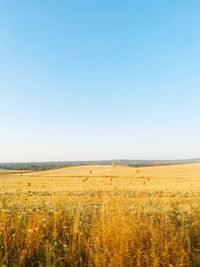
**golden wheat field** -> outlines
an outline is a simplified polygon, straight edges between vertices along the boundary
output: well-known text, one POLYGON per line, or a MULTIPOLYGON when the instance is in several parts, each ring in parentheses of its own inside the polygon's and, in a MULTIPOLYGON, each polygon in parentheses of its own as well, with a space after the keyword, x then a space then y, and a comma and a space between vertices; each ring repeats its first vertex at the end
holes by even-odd
POLYGON ((21 172, 17 173, 0 171, 0 202, 1 206, 0 217, 0 266, 79 266, 107 266, 112 267, 125 266, 150 267, 200 266, 200 164, 187 164, 181 165, 136 168, 124 166, 91 166, 71 167, 47 171, 25 173, 21 172))

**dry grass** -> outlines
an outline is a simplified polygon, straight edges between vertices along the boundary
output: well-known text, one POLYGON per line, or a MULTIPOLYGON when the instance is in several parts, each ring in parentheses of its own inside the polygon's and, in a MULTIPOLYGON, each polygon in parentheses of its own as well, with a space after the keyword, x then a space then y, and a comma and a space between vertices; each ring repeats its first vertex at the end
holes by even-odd
POLYGON ((62 191, 76 191, 107 190, 118 189, 134 191, 136 190, 143 191, 157 191, 155 190, 172 191, 195 191, 200 189, 200 164, 188 164, 184 165, 177 165, 157 167, 138 168, 134 168, 123 166, 91 166, 71 167, 54 170, 29 173, 24 173, 12 175, 5 175, 0 177, 0 187, 4 182, 4 189, 8 191, 25 191, 30 190, 55 192, 62 191), (31 182, 31 187, 27 185, 31 182))
POLYGON ((94 166, 76 167, 28 174, 0 175, 1 188, 0 201, 1 205, 0 220, 0 266, 109 266, 170 266, 200 266, 200 164, 184 165, 144 168, 139 169, 119 166, 94 166))

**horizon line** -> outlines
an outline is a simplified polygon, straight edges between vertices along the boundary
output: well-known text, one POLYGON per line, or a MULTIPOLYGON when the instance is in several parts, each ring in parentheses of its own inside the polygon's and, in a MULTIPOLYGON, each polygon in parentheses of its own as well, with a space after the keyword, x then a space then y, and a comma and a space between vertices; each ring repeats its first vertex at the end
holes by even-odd
POLYGON ((193 158, 187 158, 179 159, 181 158, 169 159, 150 159, 152 158, 146 159, 137 158, 133 159, 128 158, 110 159, 92 160, 58 160, 40 161, 0 161, 0 164, 10 164, 31 163, 68 163, 83 162, 81 163, 88 162, 104 162, 121 161, 138 161, 142 162, 149 161, 163 161, 167 162, 180 161, 195 161, 200 160, 200 157, 197 157, 193 158))

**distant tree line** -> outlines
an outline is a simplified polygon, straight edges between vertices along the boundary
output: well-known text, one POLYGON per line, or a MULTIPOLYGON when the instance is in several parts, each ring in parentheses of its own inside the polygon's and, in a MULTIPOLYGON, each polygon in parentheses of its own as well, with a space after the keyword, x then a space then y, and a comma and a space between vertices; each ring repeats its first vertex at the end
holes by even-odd
POLYGON ((60 168, 65 167, 79 166, 90 165, 111 165, 115 166, 119 165, 137 167, 161 166, 164 165, 180 164, 191 163, 200 163, 200 159, 189 159, 184 160, 113 160, 91 161, 74 161, 52 162, 35 162, 5 163, 0 163, 0 168, 2 169, 17 170, 22 170, 26 171, 31 170, 35 171, 48 170, 60 168))

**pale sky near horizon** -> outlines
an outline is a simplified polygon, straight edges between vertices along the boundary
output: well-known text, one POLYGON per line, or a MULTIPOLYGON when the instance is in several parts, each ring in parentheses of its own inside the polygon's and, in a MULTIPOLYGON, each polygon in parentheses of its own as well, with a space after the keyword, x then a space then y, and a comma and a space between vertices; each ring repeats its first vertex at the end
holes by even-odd
POLYGON ((155 0, 147 1, 97 1, 91 0, 79 1, 38 1, 12 0, 0 2, 0 162, 13 161, 88 160, 115 159, 167 159, 200 157, 200 8, 200 1, 173 0, 165 1, 155 0))

